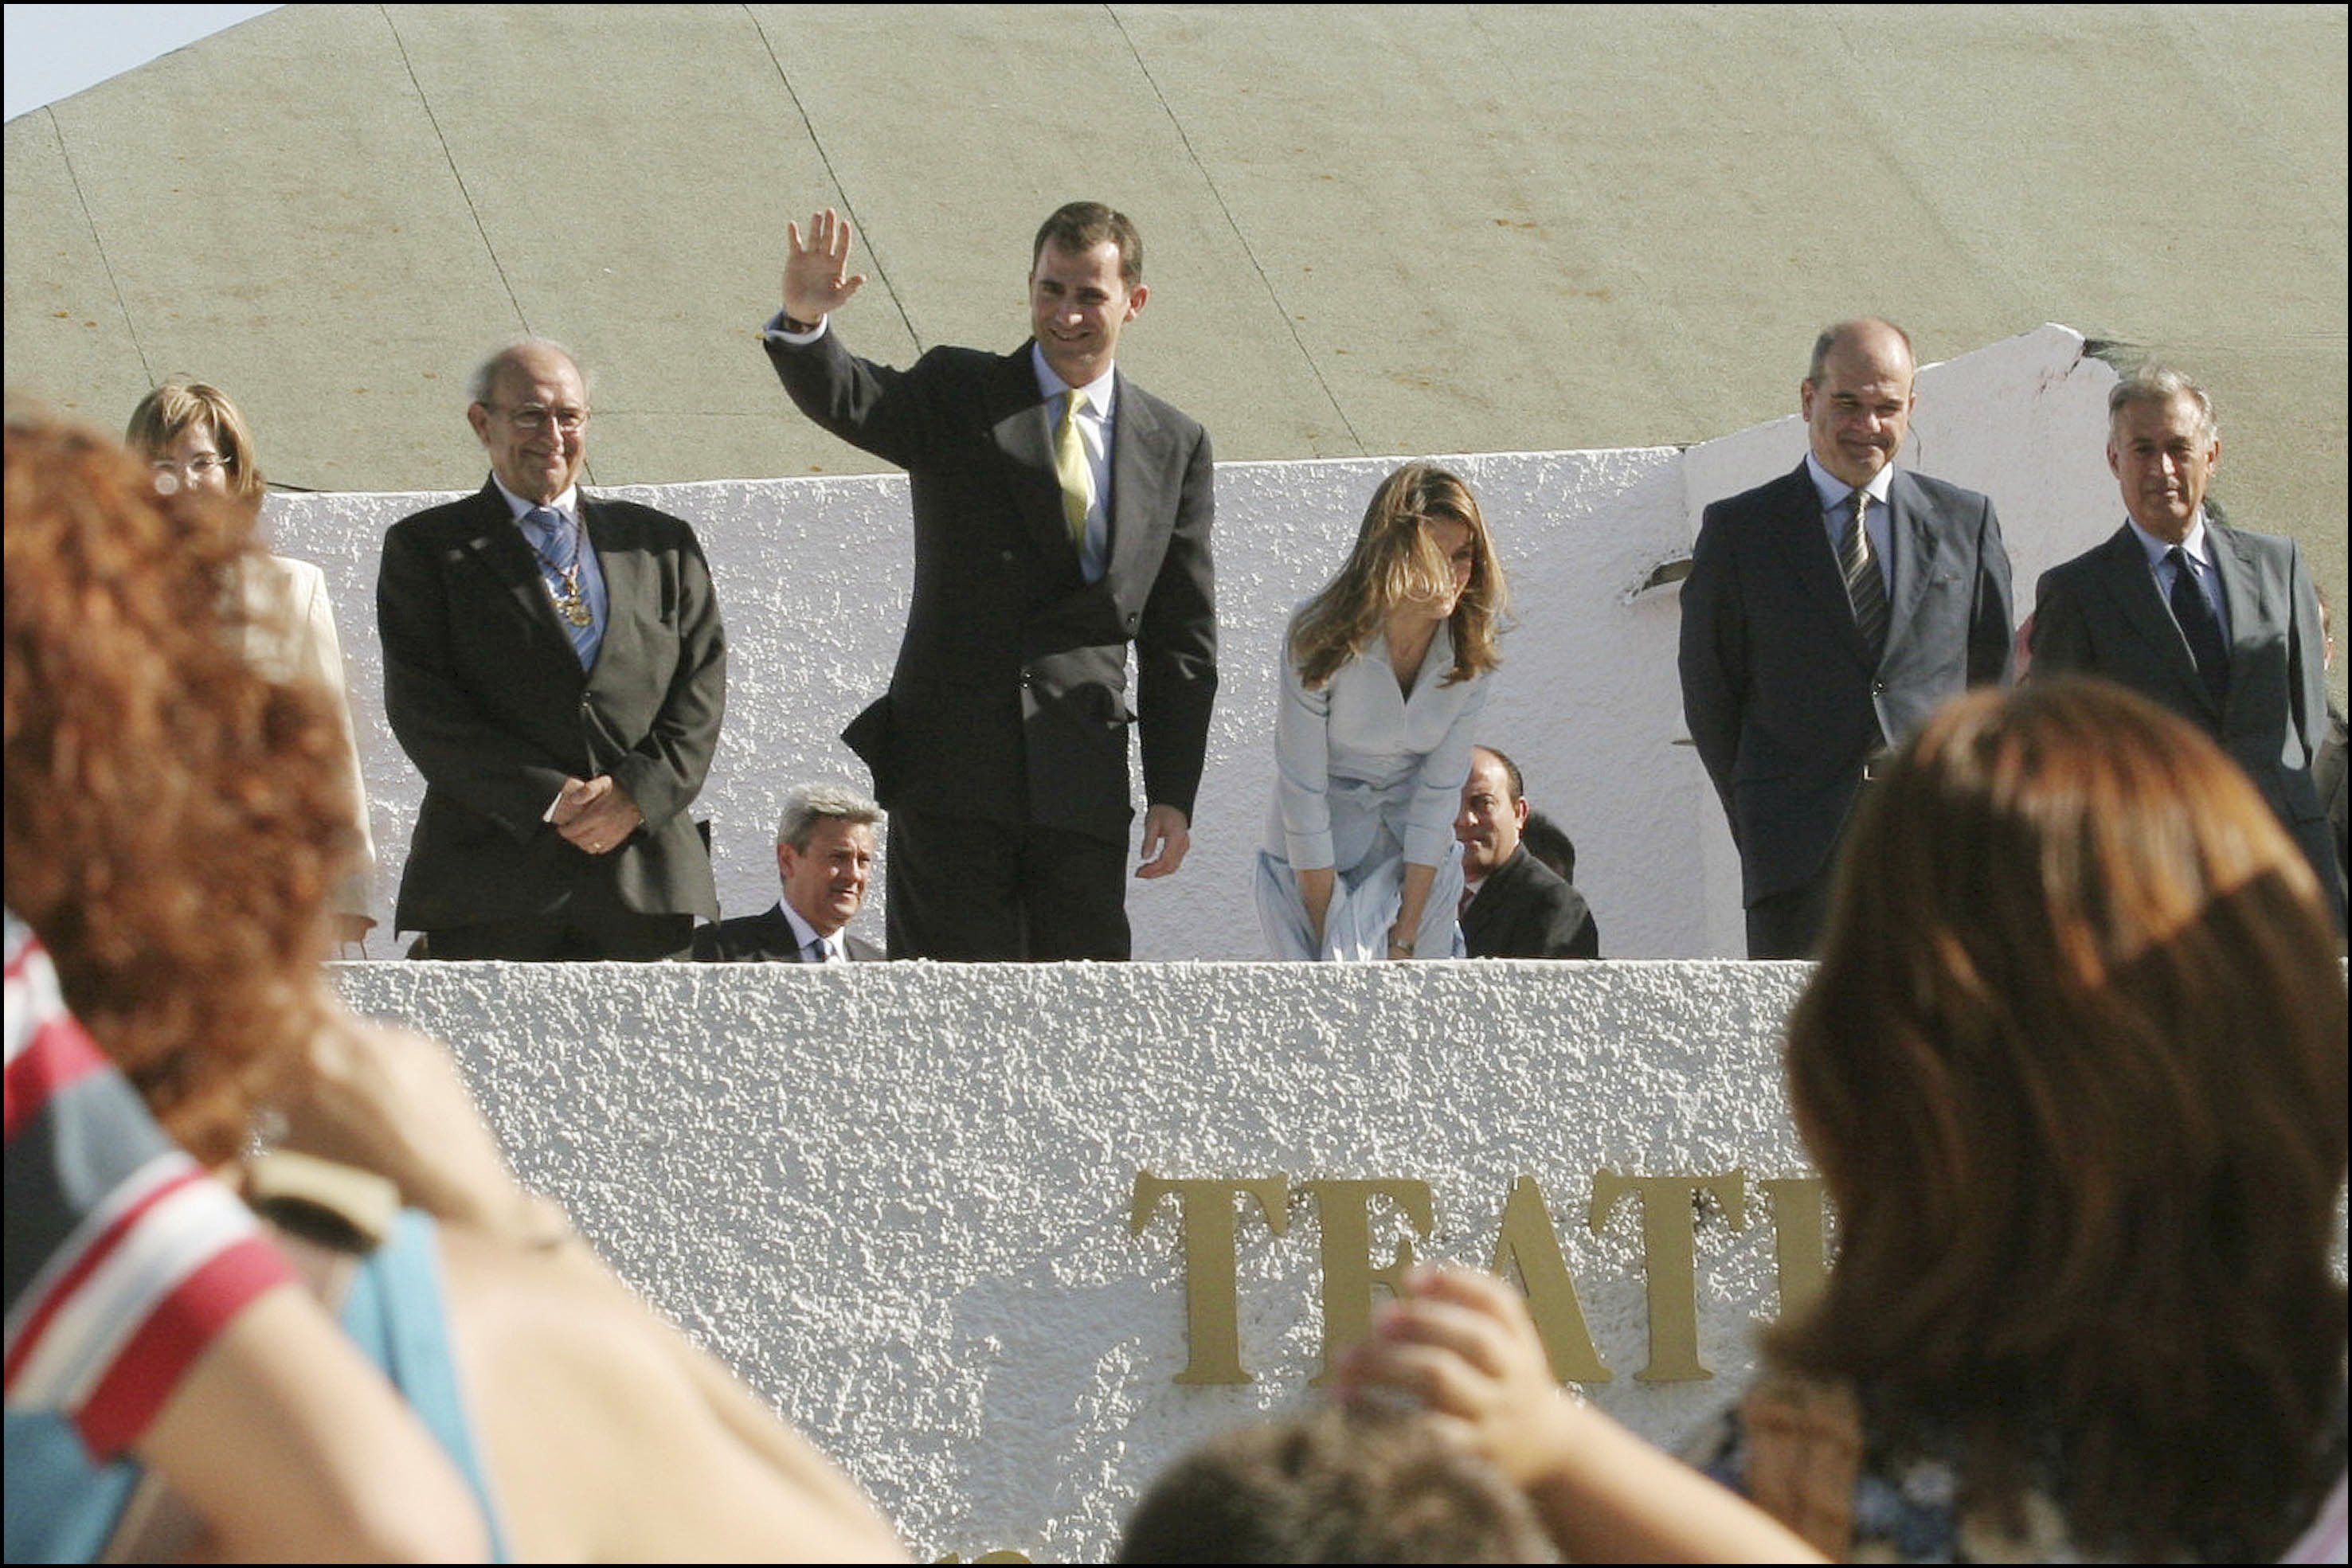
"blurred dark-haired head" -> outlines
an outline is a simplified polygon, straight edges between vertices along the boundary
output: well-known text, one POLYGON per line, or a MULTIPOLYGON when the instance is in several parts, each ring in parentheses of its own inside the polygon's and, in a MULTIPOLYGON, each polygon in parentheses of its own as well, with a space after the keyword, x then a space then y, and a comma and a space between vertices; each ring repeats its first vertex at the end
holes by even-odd
POLYGON ((2331 921, 2310 867, 2241 769, 2193 727, 2140 697, 2097 680, 2062 680, 1960 698, 1938 712, 1867 796, 1843 849, 1821 965, 1788 1026, 1790 1103, 1840 1218, 1840 1252, 1822 1303, 1776 1342, 1801 1367, 1852 1376, 1916 1408, 1943 1407, 2022 1446, 2029 1412, 2060 1430, 2080 1527, 2116 1533, 2146 1551, 2210 1549, 2213 1530, 2261 1521, 2307 1484, 2313 1437, 2341 1382, 2346 1301, 2327 1262, 2346 1160, 2346 1004, 2331 921))

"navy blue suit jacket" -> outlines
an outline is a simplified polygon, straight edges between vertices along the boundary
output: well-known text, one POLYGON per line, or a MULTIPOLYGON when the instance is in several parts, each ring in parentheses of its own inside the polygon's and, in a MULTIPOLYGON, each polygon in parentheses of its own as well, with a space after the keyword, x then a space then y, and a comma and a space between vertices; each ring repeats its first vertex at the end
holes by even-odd
POLYGON ((1740 852, 1746 904, 1806 885, 1826 870, 1859 789, 1864 764, 1882 745, 1901 746, 1938 705, 1969 686, 2007 681, 2012 667, 2011 568, 1991 500, 1972 491, 1897 468, 1889 486, 1892 579, 1886 645, 1874 662, 1864 648, 1829 537, 1818 492, 1803 463, 1790 476, 1707 507, 1681 598, 1680 672, 1686 721, 1740 852))

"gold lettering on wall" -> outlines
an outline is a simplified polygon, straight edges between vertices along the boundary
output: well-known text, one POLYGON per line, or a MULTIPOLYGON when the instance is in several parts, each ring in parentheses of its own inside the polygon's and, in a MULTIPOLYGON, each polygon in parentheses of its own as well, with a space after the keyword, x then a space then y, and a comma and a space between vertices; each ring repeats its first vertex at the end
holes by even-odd
POLYGON ((1613 1376, 1599 1356, 1544 1197, 1532 1176, 1522 1174, 1514 1181, 1507 1197, 1490 1271, 1504 1278, 1516 1274, 1547 1351, 1554 1376, 1561 1382, 1606 1383, 1613 1376))
POLYGON ((1780 1315, 1784 1320, 1801 1314, 1817 1301, 1828 1277, 1826 1184, 1818 1176, 1760 1179, 1759 1184, 1765 1191, 1774 1233, 1775 1261, 1780 1315))
MULTIPOLYGON (((1154 1221, 1166 1197, 1176 1194, 1186 1302, 1188 1357, 1174 1381, 1185 1385, 1237 1385, 1255 1381, 1242 1364, 1238 1321, 1238 1233, 1246 1203, 1254 1202, 1275 1237, 1287 1235, 1294 1186, 1286 1175, 1175 1180, 1143 1170, 1136 1174, 1130 1199, 1129 1234, 1139 1237, 1154 1221)), ((1639 1201, 1649 1358, 1634 1380, 1645 1383, 1709 1380, 1714 1375, 1700 1359, 1697 1320, 1696 1221, 1710 1198, 1734 1231, 1748 1228, 1745 1169, 1723 1173, 1634 1176, 1603 1168, 1595 1173, 1586 1227, 1598 1236, 1629 1195, 1639 1201)), ((1318 1178, 1296 1184, 1318 1208, 1324 1358, 1314 1384, 1327 1385, 1339 1354, 1369 1333, 1375 1287, 1395 1292, 1436 1222, 1433 1189, 1424 1180, 1318 1178), (1392 1238, 1383 1263, 1374 1261, 1376 1218, 1392 1238), (1400 1218, 1409 1233, 1394 1234, 1400 1218)), ((1598 1353, 1559 1230, 1535 1177, 1521 1173, 1507 1196, 1490 1268, 1496 1275, 1516 1276, 1544 1343, 1553 1373, 1563 1383, 1606 1383, 1613 1375, 1598 1353)), ((1823 1183, 1816 1176, 1759 1179, 1772 1226, 1776 1276, 1782 1317, 1802 1312, 1818 1299, 1827 1276, 1828 1218, 1823 1183)))
POLYGON ((1371 1266, 1371 1200, 1383 1197, 1401 1208, 1419 1237, 1426 1239, 1433 1224, 1433 1197, 1427 1182, 1402 1179, 1309 1180, 1297 1185, 1314 1198, 1318 1211, 1324 1330, 1324 1367, 1311 1382, 1320 1387, 1332 1382, 1339 1355, 1369 1334, 1373 1286, 1384 1286, 1392 1296, 1401 1292, 1404 1276, 1413 1264, 1412 1234, 1398 1239, 1390 1263, 1371 1266))
POLYGON ((1744 1169, 1718 1176, 1677 1175, 1636 1177, 1604 1169, 1596 1173, 1588 1224, 1597 1236, 1622 1198, 1633 1193, 1641 1204, 1650 1360, 1633 1377, 1642 1382, 1708 1380, 1714 1375, 1698 1360, 1695 1210, 1698 1195, 1713 1195, 1733 1230, 1746 1228, 1744 1169))
POLYGON ((1184 1259, 1189 1358, 1173 1381, 1184 1385, 1245 1384, 1255 1380, 1240 1361, 1236 1246, 1238 1200, 1254 1198, 1271 1230, 1278 1237, 1288 1231, 1288 1181, 1282 1176, 1255 1178, 1169 1179, 1144 1170, 1137 1173, 1131 1195, 1130 1235, 1140 1235, 1150 1224, 1163 1198, 1172 1191, 1179 1198, 1179 1246, 1184 1259))

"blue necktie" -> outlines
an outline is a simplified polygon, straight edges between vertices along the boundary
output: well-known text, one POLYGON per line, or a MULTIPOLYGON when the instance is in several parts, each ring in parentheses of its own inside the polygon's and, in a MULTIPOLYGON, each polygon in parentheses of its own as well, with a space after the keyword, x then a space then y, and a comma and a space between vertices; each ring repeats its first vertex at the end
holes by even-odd
POLYGON ((2189 646, 2198 670, 2218 709, 2225 706, 2229 680, 2230 653, 2215 615, 2198 580, 2194 563, 2180 546, 2175 545, 2166 553, 2174 571, 2169 596, 2170 608, 2189 646))
POLYGON ((555 508, 541 507, 527 511, 523 520, 534 531, 533 549, 540 560, 550 599, 584 670, 593 667, 602 637, 584 588, 580 563, 581 537, 578 526, 555 508))

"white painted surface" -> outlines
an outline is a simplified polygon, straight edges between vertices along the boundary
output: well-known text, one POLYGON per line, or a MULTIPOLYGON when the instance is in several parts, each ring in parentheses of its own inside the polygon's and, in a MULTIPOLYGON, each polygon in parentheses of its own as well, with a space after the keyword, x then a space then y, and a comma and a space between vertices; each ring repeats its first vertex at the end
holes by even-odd
MULTIPOLYGON (((1174 1198, 1139 1239, 1128 1228, 1134 1177, 1421 1178, 1434 1188, 1436 1228, 1419 1255, 1486 1266, 1512 1180, 1531 1173, 1545 1192, 1600 1353, 1614 1379, 1589 1392, 1642 1432, 1674 1445, 1734 1395, 1749 1373, 1751 1320, 1778 1311, 1761 1178, 1809 1174, 1783 1105, 1776 1034, 1807 968, 1738 963, 1016 966, 529 966, 383 963, 343 967, 339 978, 352 1005, 453 1040, 524 1180, 556 1196, 623 1274, 757 1387, 873 1492, 921 1559, 1013 1547, 1045 1561, 1103 1560, 1139 1492, 1174 1455, 1226 1425, 1302 1404, 1321 1361, 1318 1209, 1300 1197, 1282 1239, 1252 1215, 1240 1228, 1240 1330, 1249 1386, 1176 1386, 1188 1348, 1174 1198), (1596 1170, 1642 1175, 1748 1173, 1748 1228, 1734 1234, 1713 1208, 1697 1228, 1699 1345, 1712 1382, 1639 1384, 1649 1350, 1638 1207, 1627 1201, 1594 1234, 1586 1222, 1596 1170)), ((1372 1232, 1381 1260, 1404 1221, 1379 1209, 1372 1232)))
MULTIPOLYGON (((1507 642, 1486 737, 1521 762, 1533 802, 1557 818, 1579 843, 1579 873, 1611 956, 1692 957, 1743 951, 1736 864, 1717 805, 1684 734, 1675 667, 1676 591, 1634 591, 1657 563, 1687 552, 1704 504, 1786 471, 1802 454, 1803 427, 1793 416, 1687 449, 1483 455, 1454 458, 1486 507, 1515 596, 1518 627, 1507 642)), ((837 732, 888 681, 912 567, 904 477, 890 476, 632 487, 614 492, 688 517, 709 553, 730 639, 729 716, 712 775, 695 814, 713 818, 719 897, 729 915, 759 911, 775 899, 772 827, 789 788, 812 777, 868 782, 837 732)), ((1286 611, 1339 568, 1372 488, 1396 459, 1220 465, 1216 531, 1222 681, 1190 861, 1175 878, 1130 884, 1137 953, 1144 958, 1255 958, 1262 954, 1247 880, 1270 789, 1275 657, 1286 611)), ((2021 614, 2040 571, 2103 538, 2120 514, 2103 455, 2108 366, 2083 356, 2080 336, 2053 325, 1923 371, 1909 464, 1994 497, 2016 566, 2021 614)), ((443 495, 274 496, 268 511, 275 549, 321 564, 335 595, 381 852, 379 897, 387 916, 423 787, 384 725, 372 591, 383 530, 443 495)), ((883 880, 857 928, 880 938, 883 880)), ((450 441, 472 441, 453 403, 450 441)), ((778 395, 778 420, 798 419, 778 395)))

